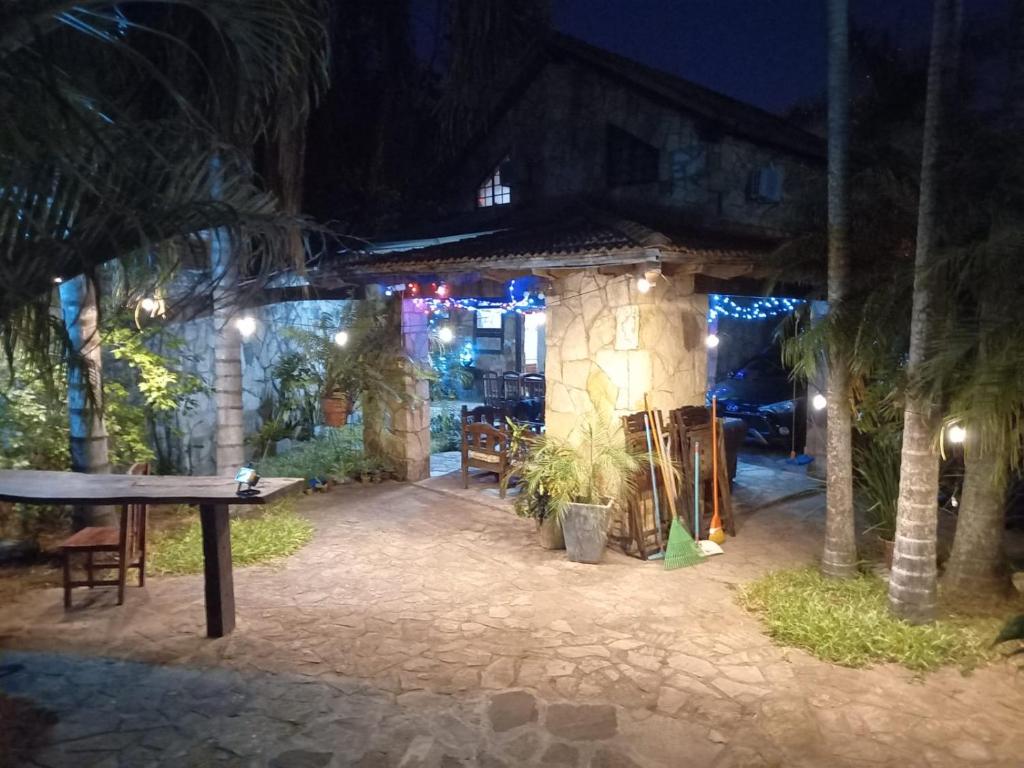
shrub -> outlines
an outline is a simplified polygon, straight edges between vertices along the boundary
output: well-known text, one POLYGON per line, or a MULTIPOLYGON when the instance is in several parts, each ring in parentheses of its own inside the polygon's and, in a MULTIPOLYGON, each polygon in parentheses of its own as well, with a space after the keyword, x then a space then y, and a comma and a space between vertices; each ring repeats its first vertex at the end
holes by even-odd
POLYGON ((257 469, 262 476, 272 477, 326 478, 332 476, 352 476, 351 468, 363 455, 361 428, 352 424, 339 428, 323 430, 322 434, 307 442, 299 444, 285 453, 266 458, 258 462, 257 469))
POLYGON ((461 446, 461 416, 450 408, 446 408, 431 417, 430 427, 431 439, 431 453, 459 450, 461 446))
POLYGON ((896 619, 888 612, 886 583, 876 576, 867 574, 848 580, 825 579, 814 567, 772 573, 744 587, 739 594, 740 604, 759 615, 766 624, 769 635, 782 644, 801 648, 824 660, 851 667, 888 662, 898 663, 912 670, 924 671, 947 665, 971 668, 993 656, 991 644, 998 631, 1000 619, 989 616, 969 617, 948 612, 933 624, 915 626, 896 619))

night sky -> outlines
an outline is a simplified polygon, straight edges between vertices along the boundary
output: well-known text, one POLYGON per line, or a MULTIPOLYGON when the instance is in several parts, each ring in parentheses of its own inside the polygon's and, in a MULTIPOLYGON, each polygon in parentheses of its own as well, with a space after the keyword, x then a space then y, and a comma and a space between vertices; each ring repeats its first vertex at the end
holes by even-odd
MULTIPOLYGON (((775 112, 782 112, 796 103, 823 94, 826 68, 825 0, 552 0, 554 25, 558 30, 648 65, 679 75, 725 94, 775 112)), ((929 40, 932 0, 850 0, 853 23, 886 33, 901 44, 917 50, 925 47, 929 40)), ((1009 0, 963 0, 967 15, 1000 20, 1007 18, 1009 0)), ((426 38, 434 21, 434 4, 428 0, 415 1, 417 38, 426 38)))

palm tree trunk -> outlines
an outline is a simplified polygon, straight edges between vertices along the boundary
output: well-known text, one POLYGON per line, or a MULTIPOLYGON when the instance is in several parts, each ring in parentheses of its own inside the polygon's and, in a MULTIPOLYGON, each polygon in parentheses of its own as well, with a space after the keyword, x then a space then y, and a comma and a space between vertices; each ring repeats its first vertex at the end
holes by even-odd
POLYGON ((231 240, 224 231, 215 231, 210 235, 210 254, 213 285, 214 361, 214 385, 216 412, 216 465, 219 475, 232 472, 244 463, 244 437, 242 387, 241 338, 233 321, 237 304, 238 264, 231 240))
MULTIPOLYGON (((108 438, 102 410, 102 365, 97 292, 94 280, 87 274, 61 283, 59 291, 63 318, 73 359, 68 366, 68 407, 70 434, 71 471, 95 474, 109 473, 108 438)), ((114 511, 109 507, 75 507, 73 511, 73 524, 76 529, 86 526, 111 524, 114 511)))
POLYGON ((889 605, 894 614, 913 623, 934 621, 937 598, 936 538, 937 534, 938 457, 935 448, 936 416, 934 404, 915 387, 916 375, 932 342, 933 328, 934 266, 937 246, 939 209, 937 203, 940 141, 942 123, 951 85, 950 62, 954 60, 956 21, 959 15, 959 0, 935 0, 926 101, 909 353, 907 368, 909 384, 906 395, 900 481, 893 563, 889 586, 889 605))
MULTIPOLYGON (((843 313, 849 286, 847 165, 849 140, 849 115, 848 0, 828 0, 829 67, 828 72, 828 299, 831 313, 843 313)), ((822 560, 822 572, 828 576, 842 578, 853 577, 857 571, 856 536, 854 522, 852 482, 852 457, 849 362, 844 350, 834 343, 829 355, 827 409, 827 501, 825 542, 822 560)))
POLYGON ((965 451, 964 483, 953 549, 947 564, 943 580, 944 589, 948 592, 971 596, 1004 591, 1009 585, 1009 572, 1006 566, 1003 550, 1003 531, 1005 523, 1005 505, 1007 486, 1007 473, 995 456, 982 454, 979 447, 972 451, 973 445, 968 445, 965 451))

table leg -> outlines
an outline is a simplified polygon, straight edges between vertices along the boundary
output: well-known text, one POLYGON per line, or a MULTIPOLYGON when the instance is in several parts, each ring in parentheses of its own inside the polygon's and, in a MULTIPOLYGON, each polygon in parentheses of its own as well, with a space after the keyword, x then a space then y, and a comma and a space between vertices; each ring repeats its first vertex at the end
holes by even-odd
POLYGON ((235 609, 229 523, 229 509, 227 505, 200 505, 200 514, 203 542, 207 633, 209 637, 221 637, 232 632, 235 625, 235 609))

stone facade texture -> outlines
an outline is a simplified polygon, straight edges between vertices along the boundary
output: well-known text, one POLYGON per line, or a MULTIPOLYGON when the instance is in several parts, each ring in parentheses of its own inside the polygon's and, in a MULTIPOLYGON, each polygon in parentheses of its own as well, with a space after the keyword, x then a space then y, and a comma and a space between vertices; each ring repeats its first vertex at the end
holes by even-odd
POLYGON ((650 394, 652 407, 666 410, 684 405, 703 404, 706 374, 705 348, 707 297, 693 292, 692 277, 682 276, 659 280, 648 294, 638 293, 631 275, 610 276, 582 270, 556 280, 553 293, 548 294, 546 424, 549 433, 563 438, 592 413, 610 419, 643 409, 644 394, 650 394))

